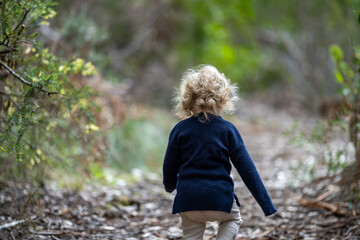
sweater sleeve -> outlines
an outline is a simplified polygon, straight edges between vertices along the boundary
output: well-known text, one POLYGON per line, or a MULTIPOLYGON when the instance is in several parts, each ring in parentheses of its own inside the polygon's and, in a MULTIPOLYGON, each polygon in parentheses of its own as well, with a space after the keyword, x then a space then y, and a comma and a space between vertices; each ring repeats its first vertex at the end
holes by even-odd
POLYGON ((175 190, 178 179, 178 174, 180 166, 180 158, 181 160, 180 154, 179 147, 177 143, 177 136, 175 128, 171 131, 169 138, 169 140, 164 159, 163 166, 163 184, 167 192, 171 192, 175 190))
POLYGON ((246 149, 242 137, 238 131, 235 127, 231 134, 230 141, 230 157, 232 162, 234 166, 237 170, 241 177, 243 181, 249 190, 264 212, 265 216, 273 215, 277 210, 274 206, 270 197, 264 185, 254 164, 251 158, 246 149))

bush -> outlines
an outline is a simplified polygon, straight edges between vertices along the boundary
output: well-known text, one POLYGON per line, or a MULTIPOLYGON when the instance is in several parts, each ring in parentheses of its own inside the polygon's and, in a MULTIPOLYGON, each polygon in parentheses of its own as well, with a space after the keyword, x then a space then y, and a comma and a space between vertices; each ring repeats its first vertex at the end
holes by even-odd
POLYGON ((1 177, 15 179, 20 176, 25 177, 35 176, 41 179, 46 166, 55 164, 68 165, 70 156, 81 153, 86 142, 85 134, 98 130, 94 124, 93 115, 98 109, 97 105, 90 100, 95 95, 94 91, 88 87, 76 86, 69 78, 70 76, 77 77, 97 74, 94 65, 79 58, 74 58, 68 62, 53 54, 39 42, 36 41, 37 34, 36 29, 42 24, 49 24, 49 20, 57 14, 53 9, 55 1, 45 0, 11 1, 5 0, 0 2, 0 117, 0 167, 1 177))

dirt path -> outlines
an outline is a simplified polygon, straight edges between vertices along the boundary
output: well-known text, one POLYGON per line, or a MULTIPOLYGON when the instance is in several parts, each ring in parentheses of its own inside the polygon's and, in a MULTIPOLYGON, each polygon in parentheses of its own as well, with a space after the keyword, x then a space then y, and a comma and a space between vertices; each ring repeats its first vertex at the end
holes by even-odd
MULTIPOLYGON (((173 196, 164 192, 160 178, 155 179, 145 179, 137 184, 114 188, 108 187, 90 187, 81 192, 56 190, 48 188, 33 190, 8 186, 2 186, 0 193, 0 239, 123 239, 127 240, 144 239, 181 239, 180 219, 176 216, 170 215, 173 196), (17 220, 27 219, 26 222, 15 222, 14 216, 21 216, 17 220), (13 223, 15 226, 3 227, 4 223, 13 223), (33 196, 33 203, 27 200, 29 195, 33 196)), ((252 157, 277 208, 280 213, 270 218, 265 218, 261 210, 240 179, 237 173, 233 172, 236 188, 236 192, 242 203, 241 213, 244 222, 236 239, 360 239, 360 222, 359 218, 342 216, 323 209, 316 209, 304 207, 299 204, 297 197, 305 196, 314 198, 319 195, 324 188, 317 185, 301 185, 291 168, 307 158, 305 149, 289 147, 289 139, 281 133, 290 129, 294 119, 287 113, 270 109, 264 105, 247 102, 247 107, 251 108, 251 112, 240 111, 238 115, 231 119, 239 129, 242 134, 249 152, 252 157)), ((216 227, 214 223, 208 223, 205 239, 215 239, 216 227)), ((309 128, 313 124, 309 118, 300 119, 303 129, 309 128)))

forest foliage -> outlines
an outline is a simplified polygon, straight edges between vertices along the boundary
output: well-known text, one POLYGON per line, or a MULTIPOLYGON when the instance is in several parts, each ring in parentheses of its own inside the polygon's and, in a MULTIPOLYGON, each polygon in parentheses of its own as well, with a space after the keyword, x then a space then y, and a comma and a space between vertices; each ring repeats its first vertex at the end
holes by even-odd
POLYGON ((75 85, 68 77, 78 75, 87 76, 96 74, 95 65, 80 58, 74 58, 70 60, 64 60, 49 51, 41 42, 37 41, 38 32, 35 30, 41 25, 47 25, 49 20, 56 16, 55 5, 53 1, 30 0, 26 1, 5 1, 0 4, 1 17, 0 32, 0 75, 1 79, 0 86, 0 129, 0 144, 2 172, 1 176, 8 179, 12 176, 32 174, 36 176, 44 172, 42 166, 57 164, 63 164, 69 155, 81 154, 84 142, 80 136, 98 128, 93 124, 93 115, 97 110, 97 106, 90 99, 95 93, 92 89, 75 85))
POLYGON ((360 2, 356 0, 329 1, 325 8, 322 1, 265 1, 230 0, 225 6, 220 0, 199 1, 183 0, 169 1, 165 0, 147 1, 80 0, 74 1, 27 0, 21 1, 1 0, 0 5, 1 9, 0 36, 0 118, 0 170, 3 176, 36 176, 40 178, 50 167, 61 168, 67 166, 72 171, 80 164, 89 174, 104 177, 102 169, 105 164, 128 171, 132 168, 155 164, 161 160, 172 117, 162 114, 160 119, 140 109, 140 117, 127 112, 128 118, 120 125, 102 127, 104 120, 112 118, 109 114, 99 119, 101 108, 96 100, 102 93, 113 112, 126 111, 124 105, 136 102, 150 107, 170 108, 173 91, 182 72, 189 67, 203 63, 213 64, 239 85, 241 93, 265 94, 265 99, 277 107, 291 107, 300 105, 316 111, 323 100, 344 96, 350 104, 356 104, 359 82, 357 67, 359 48, 355 46, 360 29, 356 22, 358 14, 355 10, 360 9, 360 2), (104 93, 97 92, 105 86, 104 82, 98 81, 93 87, 88 84, 94 79, 104 79, 109 85, 104 93), (355 56, 355 62, 350 64, 351 56, 355 56), (119 94, 122 101, 114 99, 119 94), (111 88, 119 90, 115 93, 110 91, 111 88), (93 146, 102 146, 102 151, 93 146), (159 144, 155 146, 153 138, 159 144))
POLYGON ((360 4, 357 0, 330 1, 325 8, 322 1, 257 1, 233 0, 224 5, 222 1, 215 0, 205 1, 178 0, 172 1, 159 0, 153 1, 88 1, 79 0, 74 3, 70 1, 61 1, 59 8, 70 9, 54 20, 54 29, 60 33, 55 47, 58 52, 62 52, 66 49, 76 51, 84 58, 88 58, 103 70, 104 78, 115 82, 124 81, 128 84, 133 100, 152 103, 157 106, 168 106, 172 94, 169 90, 175 85, 182 72, 189 67, 203 63, 214 64, 233 81, 238 83, 242 92, 256 92, 267 91, 273 92, 272 101, 279 105, 287 105, 281 101, 286 97, 289 102, 298 101, 310 108, 315 109, 319 101, 336 92, 337 85, 332 74, 333 66, 328 54, 328 45, 337 44, 343 47, 345 53, 349 53, 359 32, 356 22, 357 15, 353 10, 360 9, 360 4))

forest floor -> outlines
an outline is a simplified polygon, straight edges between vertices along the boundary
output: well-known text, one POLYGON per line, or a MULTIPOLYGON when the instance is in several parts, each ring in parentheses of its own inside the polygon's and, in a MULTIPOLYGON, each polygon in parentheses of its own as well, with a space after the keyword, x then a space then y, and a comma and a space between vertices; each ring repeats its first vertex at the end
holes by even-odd
MULTIPOLYGON (((343 191, 328 178, 323 178, 307 183, 304 178, 309 171, 307 163, 313 161, 312 150, 306 145, 295 147, 289 143, 289 136, 285 136, 282 132, 290 130, 296 118, 299 122, 299 128, 310 131, 314 125, 314 117, 305 117, 304 113, 291 112, 272 109, 265 105, 246 101, 246 107, 235 116, 231 118, 242 134, 246 145, 271 196, 279 212, 273 216, 266 218, 236 172, 232 172, 235 182, 235 190, 242 204, 241 211, 243 221, 237 239, 317 239, 360 239, 360 217, 349 214, 347 201, 343 191)), ((164 192, 160 176, 150 175, 135 183, 116 187, 102 186, 86 186, 82 191, 73 191, 58 189, 49 186, 33 189, 29 187, 12 185, 8 183, 0 183, 0 239, 122 239, 126 240, 147 239, 181 239, 182 234, 179 216, 171 214, 172 200, 175 195, 164 192)), ((215 239, 217 228, 215 223, 208 223, 204 239, 215 239)))

